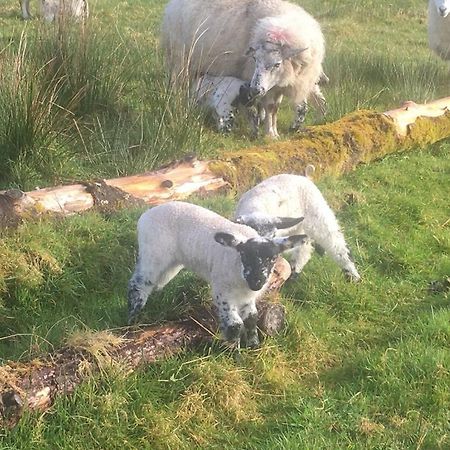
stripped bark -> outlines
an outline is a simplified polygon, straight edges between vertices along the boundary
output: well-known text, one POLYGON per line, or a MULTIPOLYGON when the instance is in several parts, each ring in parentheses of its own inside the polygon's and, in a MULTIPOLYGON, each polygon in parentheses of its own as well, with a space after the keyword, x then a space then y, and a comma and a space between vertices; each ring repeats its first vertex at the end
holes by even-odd
POLYGON ((194 193, 213 192, 230 186, 237 190, 244 189, 271 175, 284 172, 302 174, 309 163, 316 167, 315 179, 326 173, 337 174, 354 169, 359 163, 372 161, 388 154, 430 144, 450 136, 450 96, 424 105, 407 102, 400 108, 382 113, 359 111, 348 115, 333 123, 309 127, 285 141, 274 141, 263 146, 244 149, 234 152, 223 152, 216 161, 198 161, 194 159, 178 162, 157 171, 140 175, 75 185, 41 189, 25 193, 15 190, 0 193, 0 226, 17 224, 21 219, 45 212, 67 215, 86 210, 96 206, 103 210, 112 210, 118 207, 139 204, 138 198, 150 206, 170 200, 183 199, 194 193))
MULTIPOLYGON (((178 322, 124 329, 102 350, 102 363, 88 350, 88 346, 78 345, 74 347, 65 347, 42 360, 25 363, 11 363, 0 367, 0 425, 12 427, 17 424, 24 411, 45 411, 53 404, 57 395, 70 395, 81 382, 94 373, 105 368, 105 364, 110 365, 117 364, 128 373, 139 367, 168 357, 190 348, 211 343, 215 336, 219 336, 216 314, 212 309, 204 308, 196 311, 187 318, 178 322)), ((263 299, 258 304, 258 326, 262 333, 272 336, 284 327, 285 309, 281 303, 273 301, 277 292, 291 274, 290 266, 284 258, 279 258, 270 279, 268 290, 263 299)))

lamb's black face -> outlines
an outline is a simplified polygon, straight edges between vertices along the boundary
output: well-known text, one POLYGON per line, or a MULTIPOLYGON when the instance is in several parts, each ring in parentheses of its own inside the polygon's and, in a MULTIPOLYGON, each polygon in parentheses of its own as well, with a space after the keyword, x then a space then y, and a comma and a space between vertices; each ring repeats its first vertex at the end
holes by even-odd
POLYGON ((214 235, 215 241, 221 245, 233 248, 239 252, 242 266, 242 274, 248 285, 251 290, 256 291, 261 290, 269 278, 277 257, 281 253, 305 242, 307 235, 296 235, 283 238, 271 239, 261 237, 251 238, 245 241, 238 240, 234 235, 227 233, 219 232, 214 235))
POLYGON ((262 288, 267 281, 270 275, 280 250, 278 245, 269 240, 258 238, 250 239, 244 243, 239 244, 236 248, 240 255, 243 269, 242 272, 243 276, 251 290, 258 291, 262 288))

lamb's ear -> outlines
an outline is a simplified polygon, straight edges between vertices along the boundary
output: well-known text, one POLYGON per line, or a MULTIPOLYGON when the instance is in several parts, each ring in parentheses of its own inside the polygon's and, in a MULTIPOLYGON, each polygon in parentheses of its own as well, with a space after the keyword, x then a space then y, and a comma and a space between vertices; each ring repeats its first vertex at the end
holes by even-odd
POLYGON ((289 217, 274 217, 273 222, 274 226, 278 229, 284 229, 292 227, 298 224, 304 220, 304 217, 293 218, 289 217))
POLYGON ((246 57, 253 57, 256 51, 256 49, 250 46, 247 50, 245 54, 246 57))
POLYGON ((307 239, 307 235, 301 234, 303 235, 295 235, 283 238, 279 238, 273 239, 273 242, 279 246, 279 249, 280 253, 293 248, 294 247, 302 244, 305 243, 306 239, 307 239))
POLYGON ((281 52, 282 58, 283 60, 295 57, 297 56, 308 49, 308 47, 300 49, 301 48, 294 48, 287 45, 283 45, 281 48, 281 52))
POLYGON ((230 247, 235 248, 240 242, 231 234, 221 232, 217 232, 214 236, 215 241, 221 245, 230 247))

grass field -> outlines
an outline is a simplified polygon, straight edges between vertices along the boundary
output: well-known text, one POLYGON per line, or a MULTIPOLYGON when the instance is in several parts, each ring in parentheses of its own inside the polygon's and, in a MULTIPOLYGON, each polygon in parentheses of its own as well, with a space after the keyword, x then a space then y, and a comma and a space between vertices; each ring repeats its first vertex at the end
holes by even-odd
MULTIPOLYGON (((72 397, 60 398, 46 414, 28 414, 14 430, 0 430, 0 449, 189 449, 193 448, 282 449, 450 449, 450 294, 439 282, 450 275, 449 191, 450 187, 450 143, 444 142, 363 166, 345 177, 321 179, 318 184, 338 217, 364 280, 359 285, 347 284, 336 266, 326 257, 314 256, 299 280, 283 287, 282 298, 288 309, 288 325, 282 334, 265 342, 259 350, 244 351, 239 362, 215 346, 183 354, 126 376, 115 366, 81 386, 72 397)), ((68 23, 63 35, 55 27, 35 21, 21 22, 17 0, 4 0, 0 6, 0 189, 16 186, 25 189, 100 176, 109 177, 148 170, 193 151, 202 157, 211 157, 223 148, 241 148, 252 143, 243 124, 229 136, 220 136, 183 93, 170 91, 157 46, 158 27, 165 2, 154 0, 90 0, 92 16, 84 33, 68 23)), ((121 327, 126 322, 126 285, 136 259, 135 224, 142 210, 121 211, 109 216, 91 213, 62 220, 44 220, 25 224, 12 232, 2 231, 0 246, 0 362, 34 359, 64 344, 76 331, 121 327)), ((408 99, 423 101, 448 95, 450 77, 447 65, 431 54, 426 43, 426 1, 298 1, 320 20, 327 40, 326 71, 332 81, 323 89, 329 103, 329 121, 358 108, 389 109, 408 99)), ((158 322, 182 316, 193 304, 208 300, 208 286, 189 273, 179 275, 147 305, 143 321, 158 322)), ((231 195, 195 201, 228 216, 234 211, 235 199, 231 195)), ((291 110, 286 105, 281 112, 280 133, 288 139, 291 110)), ((307 122, 317 121, 312 113, 307 122)))

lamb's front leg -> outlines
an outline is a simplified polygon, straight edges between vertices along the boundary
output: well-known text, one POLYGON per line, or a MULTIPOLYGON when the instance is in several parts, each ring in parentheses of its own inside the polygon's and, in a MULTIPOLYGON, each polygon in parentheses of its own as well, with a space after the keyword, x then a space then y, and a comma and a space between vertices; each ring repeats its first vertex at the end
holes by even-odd
POLYGON ((244 323, 239 314, 235 305, 227 299, 224 295, 219 293, 214 296, 214 302, 217 308, 221 330, 226 341, 227 341, 234 347, 238 349, 240 348, 241 338, 245 332, 244 323))
POLYGON ((297 278, 301 272, 304 267, 310 259, 314 250, 313 244, 311 240, 307 239, 302 245, 300 245, 289 252, 292 255, 291 262, 292 273, 290 279, 292 280, 297 278))
POLYGON ((260 343, 258 335, 257 326, 258 314, 255 302, 253 301, 242 306, 240 311, 240 315, 243 320, 245 331, 243 338, 245 337, 245 346, 250 348, 254 348, 258 347, 260 343))
POLYGON ((299 130, 303 125, 305 121, 307 112, 308 112, 308 104, 306 100, 299 104, 295 105, 295 116, 293 124, 291 125, 291 129, 295 131, 299 130))
POLYGON ((25 20, 27 20, 31 19, 31 15, 29 9, 29 0, 22 0, 21 3, 22 14, 22 18, 25 20))

